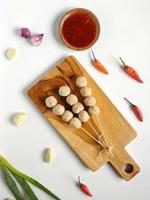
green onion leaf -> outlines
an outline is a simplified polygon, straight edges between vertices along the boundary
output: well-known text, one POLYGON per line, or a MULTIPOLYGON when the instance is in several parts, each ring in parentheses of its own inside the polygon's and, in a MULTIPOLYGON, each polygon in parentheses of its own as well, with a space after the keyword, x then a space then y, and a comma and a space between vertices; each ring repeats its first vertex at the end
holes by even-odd
POLYGON ((25 200, 23 196, 19 190, 17 186, 17 185, 14 180, 11 176, 7 169, 4 165, 1 165, 1 169, 4 175, 4 176, 6 183, 13 194, 17 200, 25 200))
POLYGON ((16 175, 22 178, 28 182, 29 182, 46 193, 50 196, 54 198, 53 199, 57 200, 61 200, 60 198, 53 193, 43 185, 31 177, 30 177, 19 171, 9 164, 7 160, 2 156, 0 154, 0 162, 8 168, 11 173, 16 175))
POLYGON ((20 177, 19 177, 16 175, 14 175, 16 179, 21 186, 23 190, 24 190, 27 195, 29 199, 30 200, 38 200, 38 199, 33 191, 30 186, 25 180, 20 177))

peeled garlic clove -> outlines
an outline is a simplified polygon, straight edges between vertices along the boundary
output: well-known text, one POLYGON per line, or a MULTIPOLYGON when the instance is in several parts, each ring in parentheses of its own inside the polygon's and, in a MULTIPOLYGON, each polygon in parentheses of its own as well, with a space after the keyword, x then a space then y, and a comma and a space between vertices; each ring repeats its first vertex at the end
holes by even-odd
POLYGON ((14 115, 12 119, 13 123, 17 126, 19 126, 24 123, 28 116, 28 114, 26 113, 18 113, 14 115))
POLYGON ((55 151, 52 149, 49 148, 45 150, 44 157, 44 161, 46 162, 50 162, 54 160, 55 158, 55 151))
POLYGON ((7 50, 6 53, 6 57, 8 60, 12 60, 16 55, 17 54, 17 50, 15 48, 11 48, 7 50))

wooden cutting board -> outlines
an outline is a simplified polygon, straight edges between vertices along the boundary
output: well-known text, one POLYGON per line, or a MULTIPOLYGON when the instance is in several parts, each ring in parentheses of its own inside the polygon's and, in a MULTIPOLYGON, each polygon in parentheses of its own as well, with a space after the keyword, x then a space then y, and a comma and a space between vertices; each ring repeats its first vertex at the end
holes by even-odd
MULTIPOLYGON (((125 146, 131 142, 136 136, 136 132, 117 109, 101 89, 77 60, 74 56, 68 56, 64 61, 57 65, 54 69, 49 71, 45 76, 28 90, 28 95, 34 103, 40 110, 47 119, 67 142, 77 154, 87 167, 93 171, 97 170, 105 163, 110 162, 112 165, 124 179, 128 181, 137 174, 140 170, 138 166, 125 149, 125 146), (103 128, 106 137, 113 147, 112 150, 112 155, 103 149, 91 138, 82 130, 80 129, 71 128, 68 124, 62 121, 61 117, 57 116, 53 114, 51 109, 46 108, 45 103, 45 98, 53 94, 57 99, 59 103, 64 105, 67 110, 72 108, 65 102, 65 98, 58 96, 58 88, 63 85, 67 85, 71 88, 72 92, 78 96, 79 101, 83 103, 83 98, 80 93, 79 88, 75 84, 75 80, 78 75, 83 75, 87 78, 88 82, 88 86, 92 88, 92 92, 95 97, 98 105, 102 113, 99 116, 99 120, 103 128)), ((97 120, 93 116, 90 120, 90 123, 98 130, 97 120)), ((94 135, 94 134, 88 123, 84 123, 82 127, 89 132, 94 135)))

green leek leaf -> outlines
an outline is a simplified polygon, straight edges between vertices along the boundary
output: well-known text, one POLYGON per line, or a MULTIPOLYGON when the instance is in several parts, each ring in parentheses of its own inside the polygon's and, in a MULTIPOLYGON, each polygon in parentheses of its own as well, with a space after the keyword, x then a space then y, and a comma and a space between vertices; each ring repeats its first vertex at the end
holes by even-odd
POLYGON ((38 199, 33 191, 30 186, 25 180, 20 177, 19 177, 16 175, 14 175, 16 179, 21 186, 23 190, 24 190, 27 195, 29 199, 30 200, 38 200, 38 199))
POLYGON ((14 180, 11 176, 7 169, 4 165, 1 165, 1 169, 4 175, 4 176, 6 183, 13 194, 17 200, 25 200, 23 196, 19 190, 17 186, 17 185, 14 180))
POLYGON ((25 174, 19 171, 9 164, 7 160, 2 156, 0 154, 0 163, 1 163, 7 167, 11 173, 16 175, 20 177, 28 182, 29 182, 46 193, 50 196, 54 198, 53 199, 57 200, 61 200, 60 198, 53 193, 43 185, 36 180, 29 176, 28 176, 25 174))

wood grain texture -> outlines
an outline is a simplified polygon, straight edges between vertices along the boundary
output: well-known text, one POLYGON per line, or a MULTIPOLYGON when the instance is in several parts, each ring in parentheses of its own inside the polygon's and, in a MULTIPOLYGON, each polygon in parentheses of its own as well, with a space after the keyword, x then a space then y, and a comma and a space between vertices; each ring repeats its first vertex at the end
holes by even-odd
MULTIPOLYGON (((101 167, 104 163, 109 162, 114 166, 119 173, 125 180, 129 180, 137 174, 140 170, 138 166, 125 150, 125 146, 131 142, 136 136, 136 132, 112 103, 102 90, 91 77, 81 65, 74 56, 68 56, 63 62, 59 64, 52 70, 44 76, 44 77, 28 90, 28 94, 34 103, 48 120, 72 148, 86 165, 90 169, 94 171, 101 167), (66 123, 62 121, 61 117, 57 116, 53 114, 51 109, 46 108, 45 103, 45 98, 53 94, 57 99, 59 103, 64 105, 66 109, 71 110, 71 107, 66 103, 65 98, 58 96, 58 88, 63 85, 68 85, 71 89, 72 93, 78 96, 79 101, 83 103, 83 98, 80 93, 79 88, 75 84, 75 80, 78 75, 83 75, 87 78, 88 82, 88 86, 92 88, 92 92, 96 99, 98 105, 102 113, 99 116, 99 120, 103 127, 105 135, 106 135, 109 141, 113 146, 113 156, 110 155, 103 149, 94 141, 80 129, 76 129, 72 128, 66 123), (134 169, 129 173, 124 171, 124 166, 129 163, 134 169)), ((90 122, 95 128, 98 132, 97 120, 93 117, 90 117, 90 122)), ((93 132, 88 123, 84 123, 82 127, 87 130, 95 136, 93 132)), ((84 110, 87 110, 86 106, 84 110)))

